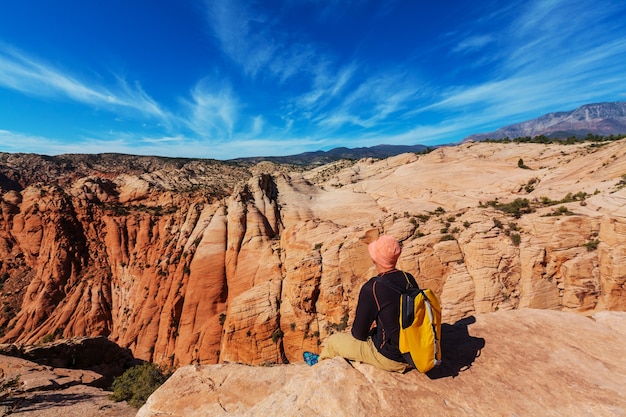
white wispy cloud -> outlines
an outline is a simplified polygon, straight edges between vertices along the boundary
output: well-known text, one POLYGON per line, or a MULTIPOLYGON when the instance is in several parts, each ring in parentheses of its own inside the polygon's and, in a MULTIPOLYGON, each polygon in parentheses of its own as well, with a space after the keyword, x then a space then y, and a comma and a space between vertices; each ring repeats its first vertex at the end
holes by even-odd
MULTIPOLYGON (((494 34, 498 39, 496 51, 486 38, 482 45, 486 54, 497 56, 498 60, 492 62, 491 75, 488 80, 480 83, 448 87, 439 91, 439 98, 431 103, 417 107, 413 113, 437 112, 445 116, 450 123, 465 128, 490 126, 497 127, 535 117, 550 111, 571 110, 579 105, 595 101, 600 97, 626 90, 623 74, 626 70, 626 39, 613 37, 603 20, 612 12, 591 2, 583 1, 574 3, 560 0, 526 2, 522 13, 517 13, 509 23, 494 34), (473 116, 469 121, 465 116, 470 108, 473 116)), ((465 51, 467 46, 462 40, 458 44, 459 52, 465 51)))
MULTIPOLYGON (((280 18, 269 14, 255 3, 238 0, 216 0, 206 2, 206 13, 211 31, 225 55, 235 62, 243 73, 253 78, 258 76, 269 77, 282 83, 299 75, 303 74, 311 80, 320 68, 324 67, 329 61, 325 53, 320 51, 320 46, 308 41, 309 37, 298 32, 291 27, 287 28, 280 18)), ((328 3, 318 13, 322 15, 327 11, 342 9, 350 2, 338 2, 328 3)))
POLYGON ((301 96, 296 98, 296 105, 300 108, 308 110, 320 109, 336 98, 340 93, 344 91, 357 72, 359 66, 354 62, 336 71, 332 71, 330 63, 322 63, 317 67, 313 73, 313 85, 311 89, 301 96))
POLYGON ((63 153, 62 146, 57 147, 56 144, 52 143, 49 138, 24 134, 18 132, 14 132, 6 130, 0 130, 0 152, 21 153, 35 153, 49 155, 55 155, 59 153, 63 153))
MULTIPOLYGON (((80 127, 81 132, 89 130, 91 137, 73 138, 74 142, 63 145, 63 141, 0 130, 0 150, 44 153, 109 152, 226 158, 238 156, 252 156, 267 148, 271 154, 297 153, 323 146, 423 143, 462 139, 459 132, 475 133, 536 117, 549 111, 564 110, 611 95, 625 97, 626 42, 623 22, 606 23, 606 18, 626 11, 624 4, 613 0, 532 0, 528 2, 508 2, 497 10, 485 5, 488 15, 467 21, 432 45, 416 42, 416 56, 394 56, 391 50, 384 63, 355 45, 353 51, 315 43, 314 33, 307 34, 281 20, 283 8, 301 2, 314 3, 318 22, 331 21, 337 23, 351 7, 385 8, 368 0, 341 1, 295 0, 273 7, 274 14, 262 3, 239 0, 205 0, 203 12, 217 45, 229 62, 226 68, 220 68, 222 57, 214 58, 205 73, 220 74, 181 86, 171 99, 169 108, 155 100, 140 84, 112 74, 108 82, 102 77, 89 78, 90 68, 73 72, 0 42, 0 88, 10 89, 26 96, 84 104, 85 108, 106 109, 122 120, 112 128, 132 130, 138 121, 153 125, 143 131, 94 133, 91 127, 80 127), (446 62, 431 63, 425 50, 436 51, 446 62), (434 68, 442 71, 430 79, 421 76, 434 68)), ((394 0, 386 2, 387 8, 404 6, 394 0)))
POLYGON ((219 140, 232 139, 235 126, 239 112, 240 105, 231 88, 226 84, 221 86, 216 83, 211 83, 207 78, 197 83, 191 92, 191 101, 186 102, 189 114, 187 117, 187 125, 197 134, 205 138, 212 138, 219 140))
POLYGON ((478 35, 474 35, 460 40, 458 44, 452 49, 452 52, 457 53, 464 53, 475 52, 479 51, 488 45, 496 41, 496 37, 491 34, 482 34, 478 35))
POLYGON ((114 90, 97 84, 89 84, 62 70, 24 53, 6 44, 0 42, 0 86, 17 91, 29 96, 42 97, 60 100, 69 100, 85 104, 110 108, 128 108, 147 116, 165 119, 169 117, 153 99, 142 90, 141 86, 137 83, 131 86, 122 77, 116 77, 118 87, 114 90))
POLYGON ((338 128, 346 124, 351 124, 365 128, 370 128, 401 112, 409 110, 419 96, 420 89, 410 77, 402 73, 381 73, 364 80, 348 93, 335 108, 328 109, 316 119, 320 126, 333 127, 338 128))
POLYGON ((267 66, 277 52, 277 47, 268 35, 265 28, 269 24, 262 14, 253 14, 239 1, 219 1, 207 2, 207 12, 210 26, 224 53, 239 65, 244 72, 253 76, 267 66))
POLYGON ((513 70, 527 66, 531 69, 543 67, 571 59, 603 44, 615 40, 605 20, 613 12, 601 2, 584 0, 575 2, 563 0, 529 1, 504 34, 509 54, 505 65, 513 70))

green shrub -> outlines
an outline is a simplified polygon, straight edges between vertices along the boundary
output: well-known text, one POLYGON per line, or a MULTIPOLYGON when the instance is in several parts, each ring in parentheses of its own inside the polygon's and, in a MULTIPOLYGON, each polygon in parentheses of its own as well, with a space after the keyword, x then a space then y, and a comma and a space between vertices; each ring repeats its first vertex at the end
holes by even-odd
POLYGON ((431 216, 426 214, 421 214, 416 216, 420 221, 425 222, 429 220, 431 216))
POLYGON ((456 240, 454 236, 450 234, 446 234, 441 237, 440 242, 445 241, 449 241, 456 240))
POLYGON ((584 245, 587 249, 590 252, 596 250, 599 243, 599 240, 595 239, 597 240, 592 240, 584 244, 584 245))
POLYGON ((509 222, 509 229, 513 231, 519 231, 522 229, 514 222, 509 222))
POLYGON ((571 211, 565 206, 561 206, 551 211, 553 212, 543 215, 546 216, 552 216, 571 215, 575 215, 575 213, 571 211))
POLYGON ((284 335, 283 331, 280 329, 278 329, 274 331, 271 336, 272 342, 276 344, 284 335))
POLYGON ((331 323, 329 326, 335 330, 337 331, 341 331, 345 330, 348 326, 349 314, 345 313, 340 322, 341 323, 331 323))
POLYGON ((42 343, 49 343, 55 340, 55 335, 53 334, 47 334, 41 339, 42 343))
POLYGON ((528 199, 524 198, 516 198, 513 202, 509 203, 499 203, 497 199, 496 200, 488 201, 486 205, 480 204, 481 207, 492 207, 496 209, 506 213, 512 215, 516 218, 520 218, 524 214, 530 213, 534 211, 528 199))
MULTIPOLYGON (((0 379, 0 394, 3 394, 5 392, 9 392, 17 389, 20 385, 20 378, 21 377, 17 376, 11 379, 3 379, 5 378, 0 379)), ((2 398, 1 395, 0 398, 2 398)))
POLYGON ((144 363, 144 364, 136 366, 127 370, 120 376, 115 378, 111 388, 113 392, 109 397, 112 400, 117 402, 122 401, 127 401, 129 405, 136 408, 140 408, 146 401, 150 395, 168 379, 171 373, 165 372, 155 364, 151 363, 144 363))
POLYGON ((519 246, 521 242, 521 237, 519 233, 512 233, 511 232, 510 237, 514 246, 519 246))

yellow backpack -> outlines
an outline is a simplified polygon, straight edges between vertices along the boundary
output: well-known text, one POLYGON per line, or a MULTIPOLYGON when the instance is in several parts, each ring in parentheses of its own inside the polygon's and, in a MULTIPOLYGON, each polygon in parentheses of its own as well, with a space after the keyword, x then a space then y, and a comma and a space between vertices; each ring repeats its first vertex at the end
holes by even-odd
POLYGON ((407 283, 407 288, 399 288, 389 282, 379 281, 400 294, 400 315, 399 319, 400 327, 399 349, 408 363, 419 371, 424 373, 441 364, 442 359, 441 352, 441 309, 440 302, 436 294, 429 289, 424 290, 413 286, 404 272, 407 283))

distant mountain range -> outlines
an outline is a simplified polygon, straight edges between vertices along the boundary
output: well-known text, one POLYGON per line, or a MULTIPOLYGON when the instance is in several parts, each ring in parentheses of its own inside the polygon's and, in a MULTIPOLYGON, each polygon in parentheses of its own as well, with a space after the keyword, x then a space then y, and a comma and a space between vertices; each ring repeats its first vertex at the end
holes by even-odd
POLYGON ((572 111, 549 113, 538 118, 500 128, 493 132, 476 134, 467 137, 461 142, 478 141, 489 139, 502 139, 507 137, 512 139, 520 137, 533 137, 541 135, 551 138, 583 137, 589 134, 605 136, 626 134, 626 102, 608 102, 584 105, 572 111))
MULTIPOLYGON (((459 143, 492 139, 502 139, 508 137, 512 139, 520 137, 533 137, 541 135, 551 138, 585 137, 589 134, 605 136, 626 134, 626 102, 609 102, 584 105, 572 111, 549 113, 538 118, 500 128, 493 132, 469 135, 459 143)), ((423 145, 378 145, 371 147, 348 148, 340 147, 325 151, 308 152, 289 156, 274 156, 239 158, 230 161, 245 164, 253 164, 263 161, 269 161, 277 163, 307 166, 314 165, 321 165, 341 159, 384 158, 408 152, 420 153, 433 148, 423 145)))
POLYGON ((321 151, 309 152, 288 156, 274 156, 239 158, 231 160, 231 162, 246 163, 257 163, 263 161, 269 161, 282 164, 305 165, 321 165, 342 159, 349 159, 356 160, 364 158, 372 158, 383 159, 388 157, 410 152, 417 153, 423 152, 429 148, 424 145, 378 145, 371 147, 348 148, 344 147, 335 148, 328 151, 321 151))

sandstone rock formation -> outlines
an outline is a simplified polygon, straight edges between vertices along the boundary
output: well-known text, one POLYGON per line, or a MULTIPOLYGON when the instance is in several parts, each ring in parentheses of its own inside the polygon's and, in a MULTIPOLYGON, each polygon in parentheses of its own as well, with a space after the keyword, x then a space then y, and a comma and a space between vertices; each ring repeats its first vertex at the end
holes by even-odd
POLYGON ((412 371, 405 374, 392 374, 364 364, 351 364, 340 358, 323 361, 311 368, 301 363, 263 367, 229 364, 182 367, 152 395, 138 413, 136 417, 257 416, 326 416, 330 417, 378 415, 479 416, 623 416, 626 411, 626 348, 623 341, 626 336, 626 312, 600 312, 589 318, 577 314, 543 310, 521 309, 481 314, 444 327, 444 364, 427 375, 412 371))
POLYGON ((477 143, 438 149, 426 155, 406 154, 383 160, 344 161, 306 170, 264 163, 250 168, 219 162, 108 155, 48 158, 29 155, 0 155, 0 341, 23 345, 76 336, 104 336, 130 350, 137 358, 175 366, 229 362, 272 364, 299 361, 303 350, 317 350, 329 334, 350 327, 359 288, 374 272, 365 244, 382 232, 393 235, 404 244, 399 266, 414 273, 422 286, 433 288, 441 297, 445 322, 452 323, 474 314, 527 307, 589 313, 602 310, 626 310, 626 139, 599 146, 477 143))
POLYGON ((100 377, 92 381, 88 384, 101 388, 109 388, 115 377, 122 375, 126 370, 142 362, 136 360, 128 349, 124 349, 104 337, 99 337, 78 337, 47 343, 25 346, 10 344, 0 344, 0 355, 21 358, 38 364, 55 368, 72 369, 78 369, 97 373, 100 377))
POLYGON ((114 402, 108 398, 110 393, 94 386, 102 379, 102 375, 94 371, 62 368, 41 365, 24 359, 0 355, 0 416, 23 417, 132 417, 136 415, 137 410, 122 402, 114 402))

